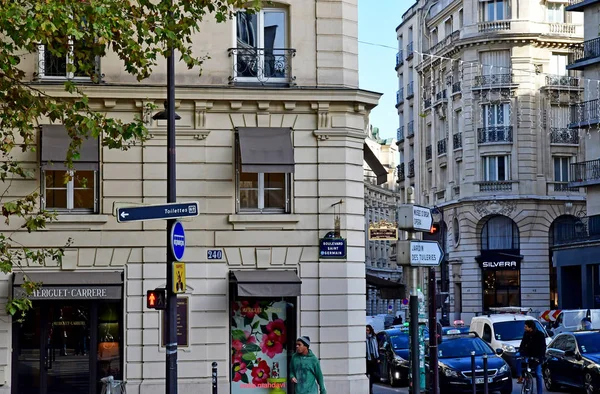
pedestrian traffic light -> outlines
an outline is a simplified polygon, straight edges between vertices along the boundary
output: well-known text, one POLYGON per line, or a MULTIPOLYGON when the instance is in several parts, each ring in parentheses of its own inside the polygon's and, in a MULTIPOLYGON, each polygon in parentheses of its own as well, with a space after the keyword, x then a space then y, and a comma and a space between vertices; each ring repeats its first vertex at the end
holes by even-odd
POLYGON ((165 310, 167 307, 167 292, 165 288, 157 288, 153 290, 148 290, 146 296, 147 308, 150 309, 165 310))
POLYGON ((432 223, 431 229, 430 230, 430 234, 432 235, 436 235, 440 232, 440 228, 441 228, 439 223, 432 223))

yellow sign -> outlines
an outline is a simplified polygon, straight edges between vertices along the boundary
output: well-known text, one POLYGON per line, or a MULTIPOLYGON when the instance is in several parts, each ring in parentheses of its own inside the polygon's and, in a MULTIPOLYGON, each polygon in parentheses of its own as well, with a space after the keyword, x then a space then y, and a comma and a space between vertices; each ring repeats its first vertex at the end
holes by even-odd
POLYGON ((173 265, 173 287, 172 292, 178 294, 185 293, 186 289, 186 274, 185 263, 181 262, 174 262, 173 265))
POLYGON ((385 221, 384 220, 374 223, 370 223, 368 231, 368 239, 375 241, 398 241, 398 235, 397 224, 385 221))

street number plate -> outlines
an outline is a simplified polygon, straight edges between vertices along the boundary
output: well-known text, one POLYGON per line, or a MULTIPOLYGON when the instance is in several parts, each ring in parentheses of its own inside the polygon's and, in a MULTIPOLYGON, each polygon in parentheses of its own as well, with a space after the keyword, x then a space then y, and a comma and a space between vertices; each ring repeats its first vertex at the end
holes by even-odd
POLYGON ((220 260, 224 257, 223 256, 222 250, 207 250, 207 259, 210 260, 220 260))

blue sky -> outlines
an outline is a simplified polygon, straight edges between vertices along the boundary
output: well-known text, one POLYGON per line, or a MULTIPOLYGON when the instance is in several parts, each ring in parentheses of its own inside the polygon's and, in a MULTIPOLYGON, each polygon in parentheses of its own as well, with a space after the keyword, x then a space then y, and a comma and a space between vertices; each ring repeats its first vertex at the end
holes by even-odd
POLYGON ((398 126, 398 116, 395 107, 395 94, 398 88, 398 79, 394 69, 397 44, 395 29, 400 23, 402 15, 414 2, 413 0, 359 0, 359 87, 363 89, 383 93, 378 106, 372 111, 370 121, 372 125, 379 128, 383 138, 395 137, 398 126), (377 44, 370 45, 366 43, 377 44))

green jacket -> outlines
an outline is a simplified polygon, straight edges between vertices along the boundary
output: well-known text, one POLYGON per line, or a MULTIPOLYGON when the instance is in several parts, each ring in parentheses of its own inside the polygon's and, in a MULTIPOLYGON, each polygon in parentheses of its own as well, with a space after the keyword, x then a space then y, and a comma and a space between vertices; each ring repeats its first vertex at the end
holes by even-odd
POLYGON ((319 388, 320 390, 320 394, 327 394, 326 389, 324 384, 323 377, 319 361, 312 351, 310 349, 307 355, 302 355, 295 352, 292 356, 290 366, 290 378, 297 378, 296 389, 296 394, 319 394, 319 388))

